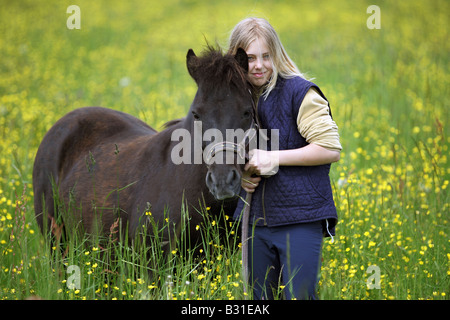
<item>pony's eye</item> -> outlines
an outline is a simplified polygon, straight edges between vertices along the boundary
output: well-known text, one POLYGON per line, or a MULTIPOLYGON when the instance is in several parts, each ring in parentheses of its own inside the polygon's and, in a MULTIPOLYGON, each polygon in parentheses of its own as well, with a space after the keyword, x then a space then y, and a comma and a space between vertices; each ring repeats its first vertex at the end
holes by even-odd
POLYGON ((195 120, 200 120, 200 116, 194 111, 192 111, 193 116, 195 120))
POLYGON ((247 119, 250 118, 251 114, 251 112, 249 111, 245 111, 243 114, 243 119, 247 119))

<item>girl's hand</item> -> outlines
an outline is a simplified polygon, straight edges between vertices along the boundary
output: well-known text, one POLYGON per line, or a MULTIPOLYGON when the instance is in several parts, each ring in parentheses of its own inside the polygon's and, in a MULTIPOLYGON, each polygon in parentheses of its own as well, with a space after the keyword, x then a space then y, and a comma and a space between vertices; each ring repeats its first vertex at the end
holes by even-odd
POLYGON ((269 151, 254 149, 249 152, 250 160, 246 164, 244 168, 244 172, 242 174, 241 185, 244 190, 249 193, 253 193, 261 180, 261 176, 267 176, 274 175, 278 170, 278 154, 269 151))
POLYGON ((246 172, 245 170, 242 174, 241 183, 242 188, 248 193, 253 193, 261 180, 261 177, 257 176, 252 177, 253 172, 250 170, 248 170, 248 162, 245 167, 246 172))
POLYGON ((250 170, 255 174, 262 176, 272 176, 278 172, 279 162, 279 158, 278 152, 274 151, 267 151, 258 149, 254 149, 249 152, 250 159, 246 166, 246 170, 250 170))

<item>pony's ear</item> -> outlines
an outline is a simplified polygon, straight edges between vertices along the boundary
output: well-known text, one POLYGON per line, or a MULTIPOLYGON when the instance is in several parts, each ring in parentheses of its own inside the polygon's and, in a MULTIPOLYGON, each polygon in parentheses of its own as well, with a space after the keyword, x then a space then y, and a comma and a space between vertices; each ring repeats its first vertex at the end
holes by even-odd
POLYGON ((240 66, 247 72, 248 72, 248 57, 244 49, 240 48, 238 48, 236 53, 235 56, 234 56, 240 66))
POLYGON ((197 81, 196 76, 197 63, 198 59, 193 50, 191 49, 189 49, 187 53, 186 60, 187 68, 189 72, 189 73, 194 80, 197 81))

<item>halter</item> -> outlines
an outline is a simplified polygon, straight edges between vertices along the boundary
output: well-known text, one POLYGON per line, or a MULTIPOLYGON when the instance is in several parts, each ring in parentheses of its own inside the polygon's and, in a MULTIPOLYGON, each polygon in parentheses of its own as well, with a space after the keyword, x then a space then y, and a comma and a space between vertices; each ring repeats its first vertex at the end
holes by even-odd
POLYGON ((211 165, 213 157, 219 152, 228 151, 235 153, 239 156, 241 160, 250 159, 246 148, 251 140, 256 136, 257 130, 259 127, 255 121, 254 116, 250 127, 246 132, 242 140, 238 143, 227 141, 219 142, 213 145, 208 152, 205 158, 205 161, 208 166, 211 165))

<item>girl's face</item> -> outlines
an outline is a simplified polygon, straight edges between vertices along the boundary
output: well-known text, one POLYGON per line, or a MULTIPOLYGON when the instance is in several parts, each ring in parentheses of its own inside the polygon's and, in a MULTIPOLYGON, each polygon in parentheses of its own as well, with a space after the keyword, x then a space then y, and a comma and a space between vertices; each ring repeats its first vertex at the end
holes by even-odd
POLYGON ((272 62, 268 47, 265 41, 258 38, 250 43, 249 47, 247 48, 246 52, 248 56, 249 68, 248 74, 249 80, 253 85, 258 87, 262 86, 268 82, 271 76, 273 71, 272 62))

